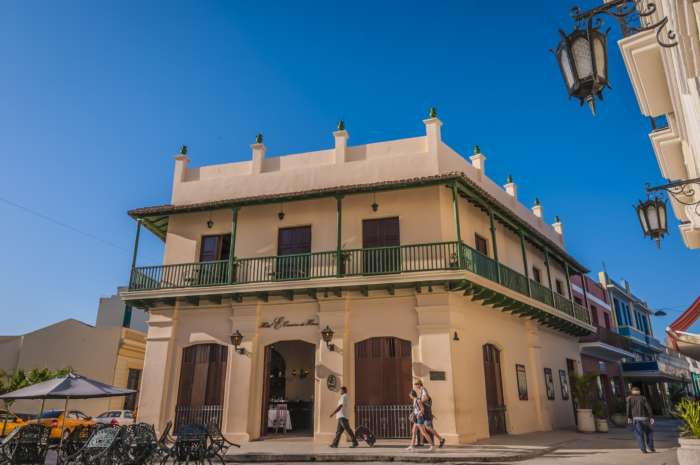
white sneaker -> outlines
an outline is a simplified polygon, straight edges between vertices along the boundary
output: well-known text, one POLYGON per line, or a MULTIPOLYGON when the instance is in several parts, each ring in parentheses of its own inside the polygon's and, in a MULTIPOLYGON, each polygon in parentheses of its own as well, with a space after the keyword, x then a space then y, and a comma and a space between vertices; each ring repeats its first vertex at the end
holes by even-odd
POLYGON ((432 452, 434 450, 434 446, 432 445, 430 445, 426 451, 427 452, 432 452))
POLYGON ((405 449, 409 451, 415 450, 415 447, 412 445, 409 446, 405 449))

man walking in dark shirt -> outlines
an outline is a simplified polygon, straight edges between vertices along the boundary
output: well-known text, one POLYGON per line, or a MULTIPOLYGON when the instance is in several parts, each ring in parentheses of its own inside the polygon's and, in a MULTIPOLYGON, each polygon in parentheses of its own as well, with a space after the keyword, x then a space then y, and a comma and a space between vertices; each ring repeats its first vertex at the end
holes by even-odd
POLYGON ((653 432, 651 427, 654 423, 653 415, 651 407, 645 396, 641 395, 641 390, 637 387, 631 388, 631 395, 626 398, 626 413, 629 423, 633 425, 634 433, 642 453, 655 452, 653 437, 653 432))

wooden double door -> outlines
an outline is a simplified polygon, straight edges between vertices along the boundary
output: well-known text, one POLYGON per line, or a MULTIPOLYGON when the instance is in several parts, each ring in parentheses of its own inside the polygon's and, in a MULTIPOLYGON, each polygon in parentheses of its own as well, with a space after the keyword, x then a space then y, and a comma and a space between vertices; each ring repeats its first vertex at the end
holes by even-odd
POLYGON ((391 218, 369 219, 363 221, 363 255, 362 274, 370 274, 397 273, 401 271, 401 259, 400 238, 399 217, 389 217, 391 218))
POLYGON ((393 337, 374 337, 355 344, 355 378, 356 424, 366 426, 379 438, 403 438, 410 437, 410 424, 408 420, 412 407, 408 396, 412 386, 412 367, 411 342, 393 337))
POLYGON ((502 375, 500 357, 500 351, 493 344, 487 344, 483 346, 483 353, 484 375, 486 391, 487 411, 490 435, 504 434, 507 433, 506 424, 506 406, 504 400, 502 382, 502 375))
POLYGON ((175 428, 187 424, 207 424, 213 421, 221 426, 227 364, 228 347, 217 344, 199 344, 183 349, 179 383, 175 428))

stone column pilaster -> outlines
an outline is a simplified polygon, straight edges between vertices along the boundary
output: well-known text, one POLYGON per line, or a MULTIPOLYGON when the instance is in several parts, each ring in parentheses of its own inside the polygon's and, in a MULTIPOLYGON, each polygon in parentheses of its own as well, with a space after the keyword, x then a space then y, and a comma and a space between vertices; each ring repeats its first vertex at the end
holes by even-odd
POLYGON ((260 432, 260 426, 256 420, 260 416, 256 414, 255 406, 259 404, 259 382, 254 381, 261 379, 258 352, 263 349, 258 346, 258 302, 252 302, 248 304, 234 304, 231 311, 230 326, 230 334, 237 330, 244 336, 240 349, 246 350, 243 354, 236 352, 233 346, 229 346, 228 371, 226 383, 227 391, 224 420, 222 428, 227 437, 234 442, 246 442, 259 436, 260 432))
POLYGON ((537 429, 540 431, 550 431, 552 428, 552 416, 551 407, 546 397, 546 387, 544 384, 544 368, 542 364, 542 344, 540 336, 540 329, 536 323, 532 320, 527 320, 526 325, 528 352, 528 364, 531 369, 527 372, 528 392, 529 397, 534 401, 536 414, 537 429))
POLYGON ((347 304, 346 298, 333 298, 323 299, 319 298, 319 340, 316 353, 316 379, 314 433, 314 442, 329 443, 334 436, 337 424, 335 419, 328 416, 335 409, 340 395, 339 388, 343 385, 348 386, 350 403, 349 411, 354 412, 354 388, 348 375, 349 371, 349 364, 352 357, 352 347, 348 345, 347 304), (334 330, 333 351, 329 350, 320 335, 320 331, 327 326, 334 330), (330 390, 327 385, 329 376, 335 376, 338 385, 334 390, 330 390))
POLYGON ((153 424, 157 432, 160 432, 167 422, 174 419, 174 412, 171 408, 174 404, 174 399, 177 394, 176 361, 178 357, 174 350, 177 325, 178 312, 177 305, 173 308, 163 309, 152 309, 149 314, 143 372, 139 398, 138 421, 153 424))
POLYGON ((416 310, 418 317, 418 346, 414 347, 413 354, 414 378, 419 378, 428 390, 433 400, 433 412, 436 418, 436 426, 438 431, 446 440, 447 444, 456 444, 460 442, 460 436, 457 430, 457 405, 455 398, 454 371, 461 369, 454 365, 452 345, 452 326, 451 309, 449 303, 449 294, 445 292, 416 294, 416 310), (444 372, 445 380, 430 380, 430 371, 437 372, 444 372))

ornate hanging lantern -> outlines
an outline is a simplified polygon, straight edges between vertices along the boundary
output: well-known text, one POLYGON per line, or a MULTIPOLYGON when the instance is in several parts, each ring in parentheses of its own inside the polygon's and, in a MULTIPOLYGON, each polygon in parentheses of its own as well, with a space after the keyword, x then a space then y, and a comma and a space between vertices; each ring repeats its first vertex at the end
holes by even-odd
POLYGON ((576 97, 582 105, 587 102, 593 114, 596 115, 595 98, 603 99, 603 88, 609 87, 608 80, 607 45, 607 30, 604 34, 598 29, 589 26, 586 30, 577 29, 568 35, 560 29, 561 41, 554 52, 556 56, 567 90, 569 97, 576 97))
POLYGON ((659 248, 661 239, 668 233, 667 224, 667 206, 666 201, 657 197, 651 198, 643 202, 641 200, 635 208, 644 234, 654 240, 659 248))

